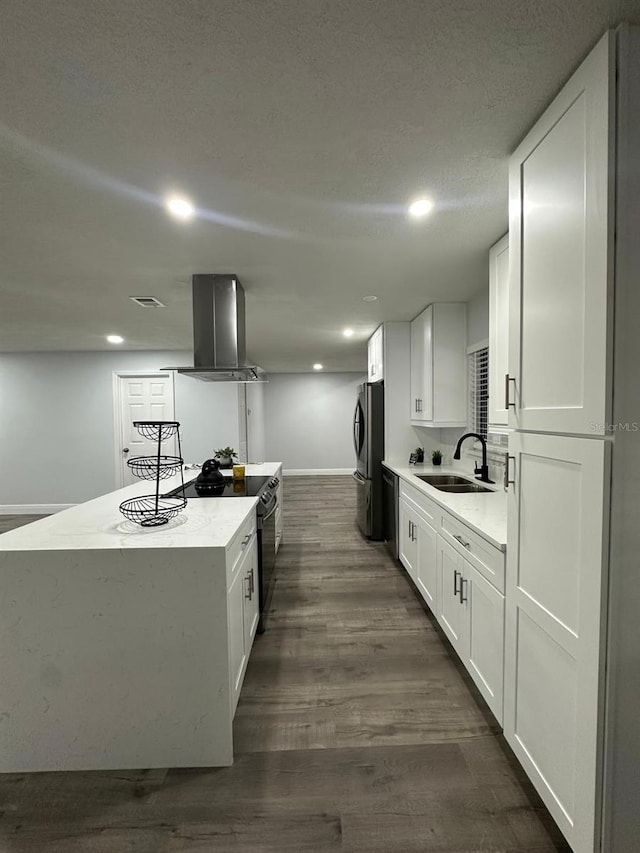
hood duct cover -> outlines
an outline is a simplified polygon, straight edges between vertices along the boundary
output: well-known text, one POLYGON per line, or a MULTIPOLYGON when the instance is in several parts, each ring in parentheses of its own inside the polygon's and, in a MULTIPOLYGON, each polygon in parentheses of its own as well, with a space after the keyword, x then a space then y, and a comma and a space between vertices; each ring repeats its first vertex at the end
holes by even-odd
POLYGON ((177 370, 178 373, 206 381, 224 381, 245 382, 266 381, 266 373, 259 367, 246 364, 245 329, 245 305, 244 290, 236 275, 230 274, 195 274, 192 279, 194 356, 194 367, 166 368, 177 370))

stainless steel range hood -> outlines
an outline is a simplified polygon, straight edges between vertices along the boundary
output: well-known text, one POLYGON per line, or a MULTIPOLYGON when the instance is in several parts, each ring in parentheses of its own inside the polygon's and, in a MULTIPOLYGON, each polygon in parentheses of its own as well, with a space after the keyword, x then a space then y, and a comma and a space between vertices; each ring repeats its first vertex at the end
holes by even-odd
POLYGON ((169 367, 181 374, 206 381, 222 381, 245 382, 267 381, 266 375, 260 367, 246 364, 245 331, 245 307, 244 290, 236 275, 230 274, 196 274, 192 279, 194 355, 194 367, 169 367))

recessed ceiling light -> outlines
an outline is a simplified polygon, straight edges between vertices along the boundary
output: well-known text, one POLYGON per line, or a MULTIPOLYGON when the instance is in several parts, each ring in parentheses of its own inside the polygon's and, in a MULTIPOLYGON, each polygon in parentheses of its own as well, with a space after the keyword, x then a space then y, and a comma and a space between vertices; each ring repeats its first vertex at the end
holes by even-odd
POLYGON ((323 369, 323 365, 319 363, 315 363, 313 366, 313 369, 318 371, 323 369))
POLYGON ((120 344, 124 342, 124 338, 122 336, 118 335, 107 335, 106 338, 109 343, 114 344, 120 344))
POLYGON ((421 198, 412 202, 409 206, 408 211, 410 216, 417 219, 423 218, 431 212, 433 208, 433 202, 425 198, 421 198))
POLYGON ((183 197, 173 196, 168 198, 165 203, 165 207, 170 214, 176 218, 185 221, 190 220, 195 215, 195 207, 189 200, 183 197))
POLYGON ((364 297, 363 296, 363 301, 368 302, 372 302, 377 301, 378 296, 372 295, 368 295, 364 297))
POLYGON ((345 337, 349 337, 353 336, 354 332, 352 328, 347 328, 343 330, 343 334, 345 337))

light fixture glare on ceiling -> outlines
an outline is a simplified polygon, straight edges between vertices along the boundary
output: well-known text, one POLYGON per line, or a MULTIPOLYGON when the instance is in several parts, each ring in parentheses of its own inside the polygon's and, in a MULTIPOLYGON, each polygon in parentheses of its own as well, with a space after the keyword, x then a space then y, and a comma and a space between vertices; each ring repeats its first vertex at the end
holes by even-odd
POLYGON ((372 295, 368 295, 364 297, 362 301, 368 302, 372 302, 377 301, 378 296, 372 295))
POLYGON ((111 334, 106 336, 106 340, 111 344, 120 344, 124 342, 124 338, 119 335, 111 334))
POLYGON ((318 371, 323 369, 323 365, 320 363, 316 363, 313 365, 313 369, 318 371))
POLYGON ((184 221, 192 219, 195 213, 195 207, 187 198, 175 196, 172 196, 166 199, 165 206, 168 212, 175 218, 184 221))
POLYGON ((343 330, 343 335, 348 338, 348 337, 352 337, 354 333, 354 330, 350 328, 347 328, 343 330))
POLYGON ((409 206, 408 211, 410 216, 416 219, 420 219, 428 215, 433 209, 433 202, 426 198, 420 198, 412 202, 409 206))

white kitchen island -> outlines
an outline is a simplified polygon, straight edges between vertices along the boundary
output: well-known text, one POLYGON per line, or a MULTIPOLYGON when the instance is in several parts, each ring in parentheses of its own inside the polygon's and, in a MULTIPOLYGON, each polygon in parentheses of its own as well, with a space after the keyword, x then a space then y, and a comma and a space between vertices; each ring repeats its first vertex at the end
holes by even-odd
MULTIPOLYGON (((125 519, 117 509, 124 498, 151 493, 153 484, 142 482, 0 535, 0 772, 222 766, 233 763, 232 721, 257 623, 257 583, 256 498, 210 498, 190 501, 184 511, 161 528, 144 528, 125 519)), ((281 476, 280 463, 245 466, 247 475, 281 476)), ((179 476, 162 482, 163 493, 179 484, 179 476)), ((198 473, 186 471, 186 482, 198 473)))

